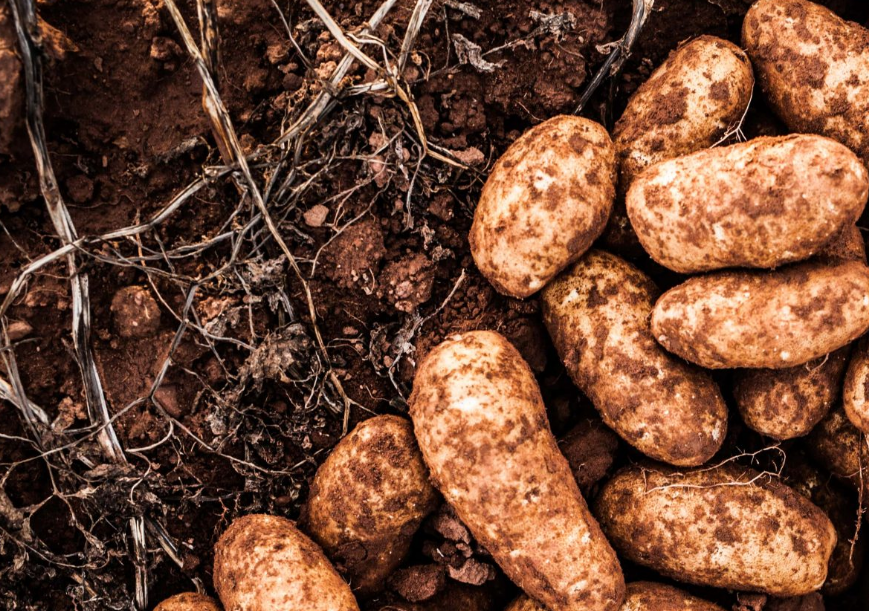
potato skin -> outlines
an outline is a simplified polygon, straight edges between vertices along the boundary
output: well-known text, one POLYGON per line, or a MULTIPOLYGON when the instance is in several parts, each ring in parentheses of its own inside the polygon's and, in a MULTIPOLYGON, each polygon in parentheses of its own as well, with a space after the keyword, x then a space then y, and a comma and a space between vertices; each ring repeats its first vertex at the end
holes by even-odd
POLYGON ((181 593, 166 599, 156 606, 154 611, 221 611, 220 608, 213 599, 205 595, 197 593, 181 593))
POLYGON ((857 344, 853 352, 846 374, 842 397, 845 413, 852 424, 863 433, 869 433, 869 338, 864 336, 857 344))
POLYGON ((833 138, 846 145, 867 161, 869 157, 869 81, 865 78, 869 70, 869 30, 851 22, 844 21, 827 8, 805 0, 759 0, 749 10, 743 23, 742 38, 744 46, 755 67, 759 82, 771 107, 793 132, 816 133, 833 138))
POLYGON ((606 424, 643 453, 658 460, 682 466, 696 466, 704 463, 717 452, 724 440, 727 427, 727 407, 717 386, 708 374, 669 355, 657 344, 649 326, 649 315, 659 291, 652 281, 636 268, 619 258, 603 251, 592 250, 543 290, 542 306, 544 321, 569 375, 596 407, 606 424))
POLYGON ((630 466, 615 475, 603 489, 594 509, 608 538, 622 556, 679 581, 716 587, 762 592, 777 596, 796 596, 820 589, 826 577, 828 560, 836 543, 835 529, 825 514, 797 493, 778 481, 733 464, 680 472, 663 467, 630 466))
POLYGON ((731 146, 709 149, 656 164, 634 180, 626 198, 628 215, 643 247, 655 261, 672 270, 688 274, 733 267, 772 268, 809 258, 859 219, 869 193, 869 174, 859 158, 846 147, 830 139, 814 135, 793 135, 775 138, 763 137, 731 146))
POLYGON ((651 325, 654 336, 668 350, 689 361, 710 369, 731 368, 761 368, 780 369, 799 365, 843 347, 864 333, 869 326, 869 268, 860 262, 848 261, 834 265, 812 262, 801 263, 770 272, 720 272, 693 278, 663 294, 653 309, 651 325))
POLYGON ((529 595, 545 603, 551 611, 616 611, 624 598, 624 583, 618 559, 592 516, 549 429, 544 405, 533 374, 516 349, 497 332, 474 331, 450 337, 428 354, 417 371, 409 406, 416 436, 435 485, 474 535, 511 579, 529 595))
POLYGON ((412 538, 425 516, 435 508, 439 496, 428 481, 428 472, 417 446, 411 422, 397 416, 381 415, 364 421, 338 443, 315 474, 302 526, 335 563, 357 592, 367 593, 377 590, 407 554, 412 538))
POLYGON ((862 480, 864 497, 869 495, 869 448, 862 433, 850 422, 841 406, 837 406, 814 428, 808 439, 807 448, 815 460, 838 478, 844 481, 859 491, 862 480), (861 465, 863 471, 861 479, 861 465))
MULTIPOLYGON (((627 584, 627 591, 625 600, 620 611, 725 611, 719 606, 689 594, 675 587, 659 583, 639 581, 627 584)), ((546 611, 545 607, 524 595, 520 595, 504 611, 546 611)))
POLYGON ((848 361, 849 347, 846 346, 834 352, 801 365, 782 369, 748 369, 735 371, 733 379, 734 383, 733 393, 735 401, 745 424, 755 431, 778 440, 790 439, 807 435, 827 413, 839 396, 843 377, 848 361))
POLYGON ((495 165, 482 191, 469 236, 471 253, 480 271, 500 293, 521 298, 534 294, 565 267, 584 253, 603 231, 611 210, 615 191, 615 150, 609 135, 601 125, 579 117, 557 116, 532 128, 511 145, 495 165))
POLYGON ((235 519, 220 537, 215 547, 214 568, 214 584, 224 608, 231 611, 360 611, 349 587, 340 576, 317 545, 298 530, 293 522, 281 517, 258 514, 252 514, 235 519))

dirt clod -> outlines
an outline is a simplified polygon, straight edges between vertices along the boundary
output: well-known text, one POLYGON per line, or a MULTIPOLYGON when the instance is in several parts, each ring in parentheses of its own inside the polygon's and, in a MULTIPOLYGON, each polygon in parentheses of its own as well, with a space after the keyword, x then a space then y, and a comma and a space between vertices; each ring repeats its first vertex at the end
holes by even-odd
POLYGON ((120 336, 126 338, 144 338, 154 333, 160 327, 160 309, 156 301, 151 295, 147 289, 141 286, 128 286, 118 291, 112 299, 111 310, 113 314, 115 327, 120 336))

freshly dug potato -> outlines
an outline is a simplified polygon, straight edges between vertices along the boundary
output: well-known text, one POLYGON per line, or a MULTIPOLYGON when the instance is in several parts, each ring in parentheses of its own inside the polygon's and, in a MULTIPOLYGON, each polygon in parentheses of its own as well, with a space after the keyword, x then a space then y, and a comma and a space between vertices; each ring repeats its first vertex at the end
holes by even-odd
POLYGON ((781 369, 748 369, 735 371, 733 392, 736 403, 744 422, 753 430, 778 440, 790 439, 807 435, 827 413, 839 397, 842 381, 848 361, 849 346, 798 366, 781 369))
POLYGON ((715 383, 708 374, 669 355, 656 343, 649 326, 649 315, 659 291, 651 280, 627 262, 603 251, 592 250, 548 286, 543 293, 542 305, 544 321, 569 375, 594 404, 606 424, 643 453, 656 459, 681 466, 694 466, 704 463, 717 452, 724 440, 727 426, 727 407, 715 383))
POLYGON ((689 361, 710 369, 729 368, 765 368, 778 369, 796 366, 839 349, 863 334, 869 327, 869 267, 858 261, 846 261, 834 265, 812 262, 801 263, 770 272, 721 272, 693 278, 663 294, 652 312, 651 326, 654 336, 668 350, 689 361))
POLYGON ((479 270, 500 293, 516 297, 526 297, 535 293, 565 267, 584 253, 603 231, 611 210, 615 189, 615 152, 608 133, 601 125, 579 117, 557 116, 533 128, 512 144, 495 165, 482 191, 469 236, 471 252, 479 270))
POLYGON ((864 433, 869 433, 869 337, 864 337, 855 346, 846 374, 842 398, 845 412, 852 424, 864 433))
POLYGON ((743 23, 742 37, 743 45, 752 61, 762 88, 770 105, 792 131, 806 133, 818 133, 835 139, 851 148, 865 160, 869 160, 869 75, 869 30, 851 22, 844 21, 827 8, 805 0, 758 0, 748 12, 743 23))
POLYGON ((728 130, 738 125, 750 102, 754 81, 750 62, 743 51, 728 41, 712 36, 700 36, 679 47, 667 59, 631 97, 624 112, 615 125, 613 136, 619 173, 619 193, 603 238, 604 243, 618 253, 626 255, 641 248, 628 219, 623 197, 636 176, 655 163, 708 148, 724 137, 728 130))
POLYGON ((349 587, 329 562, 319 547, 298 530, 291 520, 275 516, 254 514, 236 518, 221 536, 215 547, 214 566, 214 585, 220 599, 226 611, 360 611, 349 587))
POLYGON ((792 135, 774 138, 763 137, 731 146, 709 149, 656 164, 634 180, 626 198, 628 215, 643 247, 656 262, 679 273, 695 273, 731 267, 772 268, 788 263, 807 259, 857 221, 869 196, 869 174, 859 158, 846 147, 830 139, 814 135, 792 135))
MULTIPOLYGON (((721 607, 668 585, 651 582, 640 582, 628 583, 626 597, 620 611, 724 611, 721 607)), ((521 595, 509 605, 505 611, 546 611, 545 607, 525 595, 521 595)))
POLYGON ((410 411, 419 445, 435 484, 462 520, 513 582, 552 611, 615 611, 624 598, 624 582, 617 558, 585 504, 568 465, 550 431, 541 394, 530 369, 513 346, 497 332, 475 331, 450 337, 432 350, 418 368, 410 401, 410 411))
POLYGON ((317 472, 312 485, 303 523, 304 528, 323 549, 358 592, 367 593, 377 590, 407 554, 412 538, 422 521, 437 505, 437 493, 428 481, 428 472, 416 444, 411 423, 397 416, 381 415, 362 422, 338 444, 317 472))
POLYGON ((609 540, 624 557, 680 581, 716 587, 761 592, 778 596, 795 596, 818 590, 825 581, 828 562, 836 542, 834 527, 823 511, 777 480, 734 464, 678 472, 664 467, 631 466, 618 473, 606 484, 597 500, 595 512, 609 540))
POLYGON ((739 47, 725 40, 712 36, 700 36, 679 47, 650 76, 631 97, 625 110, 615 125, 613 135, 619 172, 619 183, 624 193, 641 172, 655 163, 696 152, 711 147, 741 120, 751 99, 754 80, 749 59, 739 47))
POLYGON ((834 475, 859 490, 862 482, 864 496, 869 499, 869 440, 848 419, 842 407, 838 406, 829 412, 827 416, 816 426, 808 437, 806 447, 815 460, 834 475))
POLYGON ((182 593, 171 597, 163 601, 155 607, 154 611, 220 611, 220 608, 213 599, 205 595, 197 593, 182 593))

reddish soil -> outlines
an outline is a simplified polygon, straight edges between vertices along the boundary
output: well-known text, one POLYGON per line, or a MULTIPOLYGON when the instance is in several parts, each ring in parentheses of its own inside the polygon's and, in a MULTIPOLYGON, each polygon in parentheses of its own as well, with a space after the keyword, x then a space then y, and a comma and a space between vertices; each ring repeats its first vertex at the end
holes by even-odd
MULTIPOLYGON (((0 607, 10 609, 128 609, 137 572, 128 521, 142 516, 163 527, 179 549, 180 567, 148 530, 145 558, 151 607, 170 594, 200 588, 212 593, 212 548, 217 536, 236 515, 263 511, 297 518, 316 466, 340 438, 345 422, 339 382, 350 402, 349 426, 375 413, 404 413, 416 362, 447 334, 468 329, 497 329, 517 346, 539 377, 556 435, 595 416, 566 378, 540 320, 538 302, 503 298, 474 269, 465 237, 487 168, 523 130, 554 114, 572 111, 591 72, 604 60, 597 46, 619 37, 630 19, 627 0, 434 2, 404 72, 429 143, 466 164, 461 169, 422 155, 409 107, 398 98, 370 93, 346 98, 313 128, 279 168, 280 148, 270 146, 321 89, 343 51, 303 1, 218 0, 220 54, 218 84, 245 153, 260 152, 252 172, 261 187, 272 180, 270 210, 310 289, 317 322, 335 377, 329 381, 303 284, 262 225, 194 252, 185 248, 241 229, 257 212, 229 177, 214 179, 151 232, 83 246, 76 257, 90 284, 91 346, 126 464, 112 463, 95 440, 72 340, 73 303, 65 258, 38 270, 6 313, 7 332, 27 397, 46 411, 50 425, 37 427, 44 458, 17 407, 0 401, 0 607), (476 66, 460 64, 454 40, 458 34, 484 52, 508 44, 476 66), (299 48, 292 46, 275 6, 282 8, 299 48), (298 154, 298 173, 286 174, 298 154)), ((52 164, 78 236, 97 236, 148 219, 209 167, 222 165, 220 150, 202 106, 202 82, 163 0, 47 0, 38 4, 46 40, 45 119, 52 164)), ((0 0, 0 292, 4 299, 24 266, 61 246, 42 197, 25 123, 18 45, 5 0, 0 0)), ((390 580, 391 590, 367 604, 372 610, 401 600, 401 609, 497 609, 512 592, 486 554, 444 509, 425 523, 406 569, 390 580)), ((600 90, 583 114, 611 125, 633 90, 680 41, 704 33, 736 39, 749 0, 659 0, 624 73, 600 90)), ((586 492, 628 453, 594 422, 566 440, 586 492)), ((400 0, 376 33, 397 56, 414 1, 400 0)), ((359 27, 379 6, 374 0, 323 3, 346 31, 359 27)), ((777 128, 757 99, 745 132, 767 133, 777 128)), ((836 11, 865 23, 869 15, 861 0, 829 0, 836 11)), ((179 5, 198 42, 196 4, 185 0, 179 5)), ((376 79, 376 73, 357 66, 350 74, 357 85, 376 79)), ((763 440, 732 434, 741 447, 761 447, 763 440)), ((365 51, 380 60, 381 48, 366 44, 365 51)), ((847 608, 843 598, 827 608, 847 608)))

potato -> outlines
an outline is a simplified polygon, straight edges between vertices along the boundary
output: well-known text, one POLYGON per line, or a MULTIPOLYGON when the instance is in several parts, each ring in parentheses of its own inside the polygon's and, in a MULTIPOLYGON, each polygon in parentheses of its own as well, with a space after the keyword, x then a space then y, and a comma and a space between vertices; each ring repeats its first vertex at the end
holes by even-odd
POLYGON ((342 579, 318 546, 297 529, 293 522, 281 517, 257 514, 236 518, 221 536, 215 547, 214 566, 214 585, 220 599, 226 611, 360 611, 348 584, 342 579))
POLYGON ((869 194, 869 175, 858 157, 846 147, 830 139, 814 135, 793 135, 776 138, 762 137, 744 143, 702 151, 656 164, 634 180, 626 198, 628 215, 643 247, 656 262, 674 271, 688 274, 733 267, 771 268, 808 258, 858 220, 869 194))
MULTIPOLYGON (((721 607, 689 594, 675 587, 658 583, 641 581, 628 584, 626 597, 620 611, 724 611, 721 607)), ((509 605, 505 611, 546 611, 545 607, 524 595, 522 595, 509 605)))
POLYGON ((171 597, 163 601, 155 607, 154 611, 220 611, 220 608, 213 599, 205 595, 197 593, 182 593, 171 597))
POLYGON ((869 439, 851 424, 842 407, 838 406, 832 410, 828 414, 813 430, 808 438, 807 449, 817 462, 837 477, 859 490, 862 482, 864 496, 869 499, 869 439))
POLYGON ((619 183, 624 192, 643 170, 656 163, 711 147, 722 138, 729 129, 738 125, 751 99, 754 80, 751 65, 745 53, 734 44, 713 36, 700 36, 679 47, 651 75, 631 97, 621 117, 615 124, 613 135, 619 172, 619 183))
POLYGON ((615 152, 608 133, 601 125, 579 117, 557 116, 533 128, 512 144, 495 165, 482 191, 469 236, 471 252, 479 270, 500 293, 516 297, 526 297, 538 291, 561 270, 584 253, 603 231, 611 210, 615 189, 615 152))
POLYGON ((744 422, 753 430, 778 440, 790 439, 807 435, 827 413, 839 396, 843 377, 847 365, 849 350, 847 346, 832 353, 797 366, 783 369, 749 369, 735 371, 733 378, 733 396, 744 422))
POLYGON ((867 161, 869 157, 869 71, 869 31, 854 23, 844 21, 828 9, 804 0, 760 0, 751 7, 744 20, 742 34, 743 45, 752 61, 760 84, 770 105, 793 132, 824 134, 846 145, 867 161))
POLYGON ((846 261, 833 265, 811 262, 789 266, 773 272, 720 272, 693 278, 663 294, 656 304, 652 314, 651 325, 654 336, 668 350, 689 361, 710 369, 729 368, 765 368, 778 369, 796 366, 836 350, 862 335, 869 326, 869 268, 860 262, 846 261))
POLYGON ((845 228, 840 235, 824 246, 818 254, 817 259, 827 263, 833 263, 848 260, 862 261, 866 265, 867 259, 865 245, 861 231, 855 224, 845 228))
POLYGON ((474 331, 449 337, 430 352, 417 370, 409 406, 416 436, 435 485, 477 539, 511 579, 529 595, 547 605, 551 611, 615 611, 624 597, 624 582, 618 560, 583 500, 569 467, 549 429, 545 407, 534 376, 518 352, 504 337, 492 331, 474 331))
POLYGON ((863 433, 869 433, 869 386, 869 337, 864 337, 857 343, 852 355, 846 374, 842 398, 845 412, 851 423, 863 433))
POLYGON ((823 512, 797 493, 775 479, 753 470, 730 463, 682 472, 663 467, 630 466, 616 474, 603 489, 595 506, 595 513, 609 539, 623 557, 680 581, 716 587, 761 592, 778 596, 795 596, 818 590, 825 582, 828 561, 836 542, 835 528, 823 512))
POLYGON ((679 47, 650 76, 631 97, 624 112, 615 125, 613 136, 619 173, 619 191, 610 220, 603 237, 605 244, 626 256, 640 248, 627 216, 623 198, 634 178, 652 164, 708 148, 724 137, 728 130, 738 125, 750 102, 754 81, 750 62, 743 51, 731 43, 713 36, 700 36, 679 47))
POLYGON ((316 473, 302 524, 304 528, 334 562, 356 590, 367 593, 377 590, 408 553, 412 537, 426 515, 436 507, 438 496, 428 480, 428 473, 416 444, 411 423, 397 416, 381 415, 362 422, 335 447, 316 473))
POLYGON ((708 374, 669 355, 656 342, 649 327, 649 315, 659 292, 653 282, 636 268, 615 256, 602 251, 592 250, 547 287, 541 296, 544 321, 569 375, 593 403, 606 423, 629 443, 648 456, 680 466, 694 466, 704 463, 717 452, 724 440, 727 426, 727 407, 715 383, 708 374))

